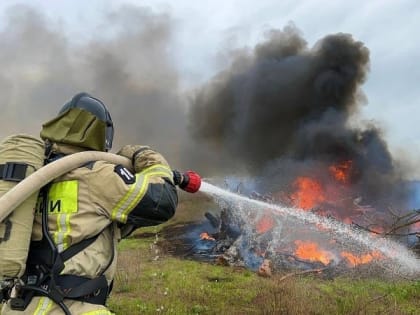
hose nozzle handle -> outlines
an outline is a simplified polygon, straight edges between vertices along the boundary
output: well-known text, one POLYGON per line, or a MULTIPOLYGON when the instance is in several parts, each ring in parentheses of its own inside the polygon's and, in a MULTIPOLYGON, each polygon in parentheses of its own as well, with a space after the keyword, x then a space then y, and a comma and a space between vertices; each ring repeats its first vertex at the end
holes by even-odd
POLYGON ((190 193, 194 193, 198 191, 201 185, 201 176, 197 173, 193 171, 190 170, 183 173, 182 173, 177 170, 173 170, 173 176, 175 184, 176 185, 177 185, 183 190, 190 193))

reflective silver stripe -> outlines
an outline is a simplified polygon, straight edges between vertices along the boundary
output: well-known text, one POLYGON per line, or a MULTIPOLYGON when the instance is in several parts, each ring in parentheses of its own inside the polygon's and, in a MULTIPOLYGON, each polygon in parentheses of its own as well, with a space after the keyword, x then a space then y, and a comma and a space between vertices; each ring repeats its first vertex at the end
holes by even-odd
POLYGON ((61 252, 67 248, 68 246, 67 241, 67 237, 69 234, 71 229, 70 228, 69 219, 70 221, 70 214, 59 214, 57 217, 57 230, 55 233, 55 242, 57 246, 59 252, 61 252))

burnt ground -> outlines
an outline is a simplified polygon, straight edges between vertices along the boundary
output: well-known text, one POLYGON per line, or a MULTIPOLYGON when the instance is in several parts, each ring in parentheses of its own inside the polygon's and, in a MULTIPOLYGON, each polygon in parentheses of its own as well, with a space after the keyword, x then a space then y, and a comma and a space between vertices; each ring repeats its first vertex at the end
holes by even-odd
MULTIPOLYGON (((312 262, 303 260, 293 255, 286 253, 278 253, 274 256, 264 256, 255 254, 251 262, 249 258, 241 256, 231 256, 232 246, 236 246, 234 239, 216 239, 221 232, 212 227, 210 223, 205 222, 192 222, 165 226, 159 233, 159 240, 157 244, 162 250, 166 254, 184 259, 189 259, 214 264, 246 269, 254 271, 259 273, 259 269, 264 262, 268 260, 270 263, 271 272, 280 274, 289 273, 310 273, 322 279, 332 279, 339 276, 345 276, 353 278, 379 278, 388 279, 405 278, 386 267, 378 264, 370 264, 362 265, 350 268, 343 261, 338 263, 332 263, 325 265, 319 262, 312 262), (215 238, 213 240, 200 239, 200 234, 207 228, 208 235, 215 238)), ((136 237, 147 237, 147 234, 140 234, 136 237)), ((156 236, 151 232, 149 236, 156 236)))

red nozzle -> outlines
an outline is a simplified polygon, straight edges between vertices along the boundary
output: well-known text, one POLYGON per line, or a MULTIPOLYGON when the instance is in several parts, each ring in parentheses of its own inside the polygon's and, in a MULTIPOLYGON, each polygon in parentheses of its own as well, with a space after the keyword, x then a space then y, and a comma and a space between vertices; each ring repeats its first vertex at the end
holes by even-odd
POLYGON ((184 179, 183 180, 183 185, 180 185, 180 188, 190 193, 194 193, 198 191, 201 185, 201 179, 200 175, 193 171, 188 171, 183 174, 184 179))

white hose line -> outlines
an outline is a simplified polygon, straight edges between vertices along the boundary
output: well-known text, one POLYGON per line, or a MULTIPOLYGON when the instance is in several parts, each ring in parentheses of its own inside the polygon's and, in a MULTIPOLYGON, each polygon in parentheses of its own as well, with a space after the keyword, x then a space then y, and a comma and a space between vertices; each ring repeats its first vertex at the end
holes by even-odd
POLYGON ((0 223, 16 208, 24 201, 34 193, 51 181, 56 178, 91 161, 106 161, 115 164, 119 164, 131 170, 133 169, 131 161, 127 158, 116 154, 97 151, 86 151, 82 152, 76 153, 64 157, 48 164, 44 166, 20 182, 0 198, 0 223))

